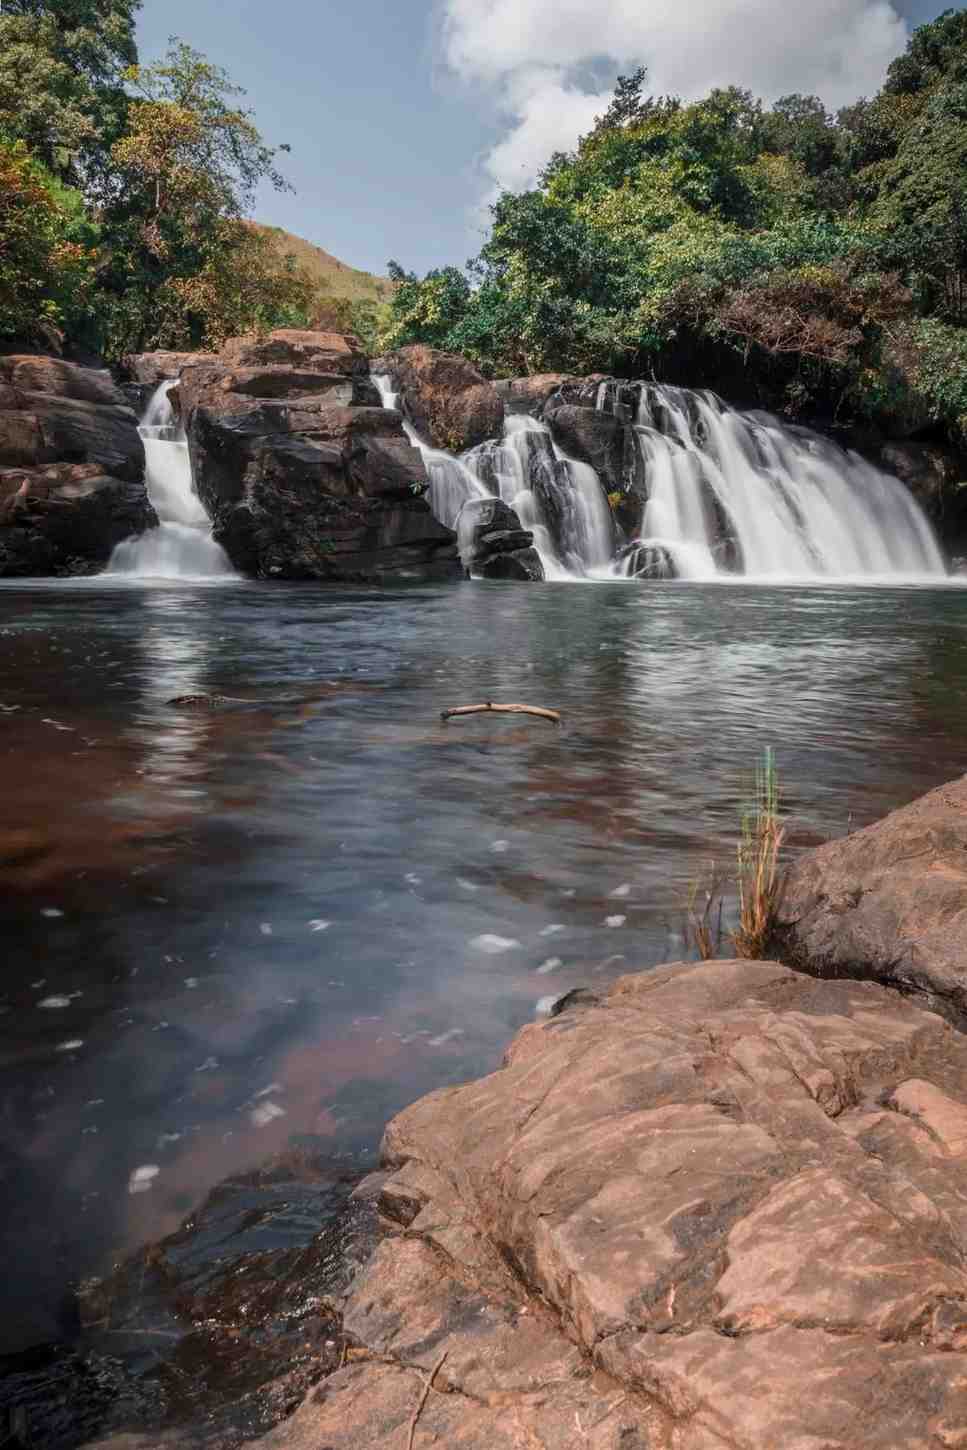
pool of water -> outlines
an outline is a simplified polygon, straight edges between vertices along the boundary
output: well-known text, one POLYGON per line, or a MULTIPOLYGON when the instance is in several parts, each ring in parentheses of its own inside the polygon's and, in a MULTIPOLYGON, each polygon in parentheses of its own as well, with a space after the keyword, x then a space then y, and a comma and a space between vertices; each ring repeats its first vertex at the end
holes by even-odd
POLYGON ((549 997, 683 955, 683 907, 690 883, 716 861, 728 870, 757 757, 774 748, 792 851, 860 826, 967 768, 967 592, 945 589, 462 585, 350 591, 307 585, 129 586, 90 582, 0 587, 0 930, 0 1270, 6 1291, 0 1351, 65 1332, 73 1285, 138 1243, 170 1231, 218 1180, 300 1142, 353 1166, 371 1163, 385 1118, 423 1092, 494 1068, 510 1035, 549 997), (562 710, 563 727, 506 717, 440 722, 443 708, 486 699, 525 701, 562 710), (171 698, 208 691, 244 700, 217 710, 173 708, 171 698))

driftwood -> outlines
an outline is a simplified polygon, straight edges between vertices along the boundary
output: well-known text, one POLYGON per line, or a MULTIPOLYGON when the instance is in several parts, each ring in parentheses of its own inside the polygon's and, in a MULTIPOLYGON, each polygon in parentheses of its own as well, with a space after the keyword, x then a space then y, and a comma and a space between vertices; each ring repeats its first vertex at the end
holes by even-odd
POLYGON ((457 717, 490 713, 499 713, 528 715, 547 720, 554 723, 560 723, 561 717, 559 712, 549 709, 517 703, 511 704, 496 704, 491 701, 481 704, 469 705, 443 711, 440 718, 444 721, 457 717))
POLYGON ((407 1445, 407 1450, 413 1450, 416 1428, 438 1372, 447 1358, 449 1351, 447 1349, 436 1364, 426 1381, 418 1404, 413 1414, 409 1427, 407 1445))

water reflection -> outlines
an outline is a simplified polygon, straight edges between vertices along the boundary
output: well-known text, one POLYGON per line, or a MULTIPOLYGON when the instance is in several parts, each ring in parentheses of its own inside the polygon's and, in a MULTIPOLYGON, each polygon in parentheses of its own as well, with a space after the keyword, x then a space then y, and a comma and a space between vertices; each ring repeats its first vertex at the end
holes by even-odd
POLYGON ((494 1066, 510 1034, 546 995, 680 955, 683 886, 710 857, 731 860, 739 810, 758 752, 772 744, 800 841, 860 824, 963 769, 967 689, 967 597, 950 592, 472 586, 399 592, 285 588, 98 590, 0 590, 4 893, 0 914, 6 949, 0 1016, 0 1168, 9 1190, 1 1251, 21 1339, 49 1334, 65 1286, 131 1244, 170 1229, 215 1180, 303 1137, 354 1163, 372 1154, 386 1116, 419 1093, 494 1066), (480 718, 440 724, 443 707, 501 696, 562 708, 565 725, 480 718), (218 711, 173 711, 171 697, 210 692, 261 702, 218 711))

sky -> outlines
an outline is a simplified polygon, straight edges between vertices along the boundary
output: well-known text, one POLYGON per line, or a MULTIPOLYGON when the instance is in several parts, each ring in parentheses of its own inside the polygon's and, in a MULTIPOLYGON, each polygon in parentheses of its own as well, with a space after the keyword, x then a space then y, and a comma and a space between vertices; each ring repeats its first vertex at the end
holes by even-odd
POLYGON ((946 6, 931 0, 713 0, 267 0, 145 0, 138 29, 142 63, 161 57, 172 35, 189 42, 243 85, 265 140, 292 147, 282 164, 295 193, 261 192, 258 219, 294 231, 354 266, 383 274, 391 257, 420 274, 434 266, 463 263, 478 250, 485 236, 488 201, 502 188, 524 189, 554 150, 568 148, 606 106, 617 75, 647 64, 651 90, 697 99, 715 85, 738 84, 769 100, 794 91, 821 95, 831 109, 878 89, 889 61, 904 47, 910 27, 935 18, 946 6))

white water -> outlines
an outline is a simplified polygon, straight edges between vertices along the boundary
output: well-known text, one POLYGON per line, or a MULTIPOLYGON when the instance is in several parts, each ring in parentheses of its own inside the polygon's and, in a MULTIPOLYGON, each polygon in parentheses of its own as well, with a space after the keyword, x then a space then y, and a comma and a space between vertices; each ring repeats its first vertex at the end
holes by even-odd
POLYGON ((175 382, 162 382, 149 401, 139 428, 144 445, 146 463, 145 478, 148 497, 159 519, 159 526, 116 546, 107 568, 107 574, 151 578, 233 578, 233 569, 223 549, 212 540, 210 520, 193 486, 187 440, 176 419, 168 395, 175 382))
MULTIPOLYGON (((532 532, 547 579, 577 578, 608 565, 612 555, 613 529, 609 506, 595 471, 587 465, 568 458, 556 447, 547 426, 528 415, 507 417, 502 439, 489 441, 458 456, 429 447, 404 418, 403 428, 411 443, 420 449, 430 481, 429 502, 436 519, 457 531, 461 548, 466 541, 460 537, 459 515, 469 500, 499 497, 517 512, 523 528, 532 532)), ((398 409, 398 396, 388 375, 373 375, 384 407, 398 409)))
MULTIPOLYGON (((517 512, 523 527, 531 531, 548 580, 632 577, 644 568, 686 580, 761 579, 770 582, 935 582, 947 577, 942 555, 922 510, 904 484, 810 430, 786 426, 769 414, 734 411, 713 394, 638 383, 637 415, 632 425, 640 456, 637 486, 643 499, 636 549, 614 558, 615 528, 602 484, 591 466, 566 457, 554 442, 548 426, 527 415, 508 415, 502 435, 458 457, 429 447, 404 420, 407 437, 421 450, 430 479, 429 501, 436 518, 459 533, 459 511, 470 498, 499 497, 517 512)), ((617 384, 604 382, 593 395, 599 411, 615 411, 617 384)), ((373 376, 385 407, 397 409, 398 397, 388 376, 373 376)))
MULTIPOLYGON (((742 576, 769 579, 889 579, 943 577, 947 572, 930 526, 912 495, 899 481, 809 430, 784 426, 771 415, 733 411, 713 394, 642 384, 634 429, 641 457, 647 494, 639 532, 644 547, 668 552, 678 577, 693 579, 742 576)), ((607 389, 598 393, 598 408, 610 407, 607 389)))

